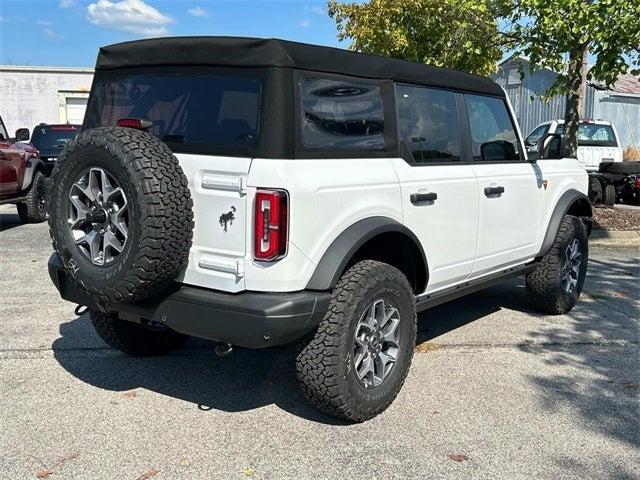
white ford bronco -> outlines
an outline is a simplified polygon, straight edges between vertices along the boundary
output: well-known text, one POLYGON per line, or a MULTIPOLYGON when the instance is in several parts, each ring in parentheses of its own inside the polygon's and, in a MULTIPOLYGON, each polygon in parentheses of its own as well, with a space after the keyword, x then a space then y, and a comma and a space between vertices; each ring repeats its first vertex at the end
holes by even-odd
POLYGON ((104 47, 100 52, 83 128, 58 159, 50 192, 50 227, 55 252, 49 262, 50 275, 63 298, 86 307, 97 333, 110 345, 134 356, 160 355, 178 348, 189 335, 217 341, 219 354, 235 346, 259 348, 297 342, 297 373, 303 393, 319 408, 350 421, 365 421, 385 410, 396 397, 407 375, 414 349, 417 313, 513 276, 524 275, 533 303, 548 314, 569 312, 580 295, 586 275, 591 209, 587 196, 587 175, 575 159, 563 158, 564 138, 553 134, 540 139, 540 158, 531 162, 504 91, 491 80, 450 70, 323 47, 270 39, 185 37, 136 41, 104 47))

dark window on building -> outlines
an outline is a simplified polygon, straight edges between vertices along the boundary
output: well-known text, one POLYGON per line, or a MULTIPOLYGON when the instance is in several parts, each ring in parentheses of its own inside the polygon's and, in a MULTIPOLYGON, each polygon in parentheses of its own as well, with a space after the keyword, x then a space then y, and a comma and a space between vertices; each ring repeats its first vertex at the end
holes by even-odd
POLYGON ((446 91, 413 86, 397 85, 396 92, 399 130, 403 148, 408 149, 416 163, 458 161, 460 157, 460 141, 455 93, 446 91))
POLYGON ((300 95, 302 142, 306 148, 315 149, 383 149, 385 145, 383 132, 384 126, 384 112, 380 89, 378 86, 364 83, 321 78, 307 78, 300 81, 300 95))
POLYGON ((472 149, 474 160, 481 161, 515 161, 520 159, 520 149, 514 127, 503 99, 477 95, 465 95, 466 106, 468 113, 472 144, 472 149))
POLYGON ((135 74, 112 79, 98 79, 94 88, 94 106, 98 111, 88 115, 86 128, 101 126, 115 126, 120 118, 137 118, 153 121, 152 133, 168 143, 175 144, 208 145, 230 148, 247 148, 256 146, 258 137, 261 85, 259 79, 233 75, 155 74, 135 74))

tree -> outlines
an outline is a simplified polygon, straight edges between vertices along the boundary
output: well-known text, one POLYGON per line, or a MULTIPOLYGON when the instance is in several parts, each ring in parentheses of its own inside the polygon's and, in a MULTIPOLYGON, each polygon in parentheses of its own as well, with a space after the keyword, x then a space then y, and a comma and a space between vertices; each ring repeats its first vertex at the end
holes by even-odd
POLYGON ((611 86, 619 76, 640 65, 640 0, 505 0, 502 6, 504 17, 507 21, 502 32, 505 46, 513 48, 514 52, 528 57, 532 69, 546 67, 561 73, 545 95, 566 94, 565 131, 569 137, 568 153, 572 156, 577 156, 577 134, 580 111, 579 106, 584 100, 583 86, 587 80, 597 80, 611 86), (585 68, 588 53, 596 61, 589 69, 585 68))
POLYGON ((497 62, 502 56, 495 12, 489 0, 371 0, 363 4, 343 3, 331 0, 328 5, 329 16, 337 22, 339 40, 351 39, 350 49, 366 53, 376 54, 460 70, 483 75, 495 73, 497 62))

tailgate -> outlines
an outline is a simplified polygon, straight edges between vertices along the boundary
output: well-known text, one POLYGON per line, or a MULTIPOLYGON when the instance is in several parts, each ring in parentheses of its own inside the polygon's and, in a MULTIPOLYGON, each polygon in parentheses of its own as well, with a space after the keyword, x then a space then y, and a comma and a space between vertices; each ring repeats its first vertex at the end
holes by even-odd
POLYGON ((616 147, 578 146, 578 160, 586 169, 593 170, 597 170, 601 162, 606 161, 614 161, 616 157, 616 147))
POLYGON ((194 232, 188 267, 181 281, 186 284, 231 292, 244 291, 244 261, 246 249, 247 201, 245 189, 246 181, 252 159, 246 158, 181 154, 176 154, 188 180, 194 205, 194 232))

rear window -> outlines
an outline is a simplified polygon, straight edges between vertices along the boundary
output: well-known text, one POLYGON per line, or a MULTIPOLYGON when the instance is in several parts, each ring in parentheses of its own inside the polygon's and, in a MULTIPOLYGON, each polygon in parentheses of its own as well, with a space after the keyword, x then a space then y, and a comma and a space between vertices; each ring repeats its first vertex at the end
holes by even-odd
POLYGON ((182 144, 220 147, 221 153, 253 148, 258 142, 261 92, 261 81, 255 77, 231 74, 155 74, 137 74, 98 80, 94 83, 92 104, 85 123, 85 128, 116 125, 118 120, 124 118, 137 118, 151 121, 153 125, 150 131, 178 151, 182 144))
POLYGON ((65 146, 67 142, 75 137, 79 130, 79 126, 75 125, 65 125, 55 126, 48 125, 44 126, 38 126, 34 128, 31 139, 31 143, 39 150, 43 151, 50 150, 54 150, 61 151, 65 146))
MULTIPOLYGON (((617 147, 617 142, 612 127, 609 125, 604 125, 584 122, 579 124, 578 133, 578 146, 598 146, 617 147)), ((556 129, 555 133, 562 134, 564 133, 564 124, 559 124, 556 129)))

